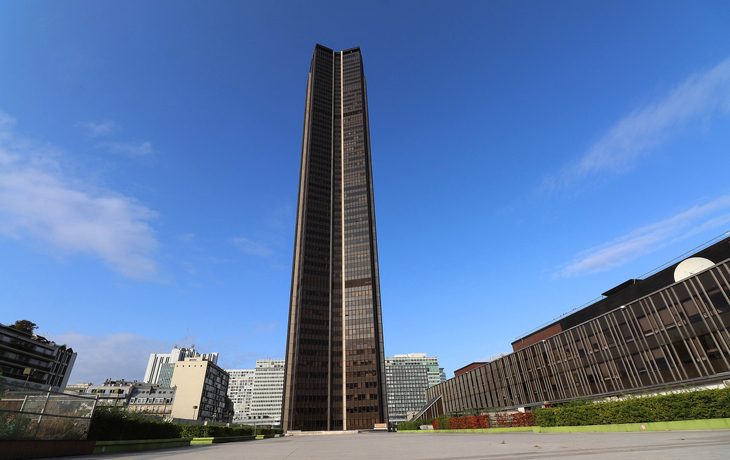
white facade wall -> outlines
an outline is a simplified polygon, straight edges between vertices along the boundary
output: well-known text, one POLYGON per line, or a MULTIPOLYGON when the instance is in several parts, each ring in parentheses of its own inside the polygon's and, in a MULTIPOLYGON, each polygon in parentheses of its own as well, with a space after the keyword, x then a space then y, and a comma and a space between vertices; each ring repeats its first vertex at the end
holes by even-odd
POLYGON ((284 380, 284 359, 266 359, 257 360, 255 369, 229 370, 233 384, 229 388, 229 397, 233 400, 235 411, 234 421, 244 424, 279 425, 281 416, 284 380))
POLYGON ((255 373, 255 369, 241 369, 237 370, 228 370, 230 377, 228 395, 232 401, 234 406, 234 413, 233 422, 239 422, 249 419, 251 406, 251 399, 253 391, 253 386, 255 373))

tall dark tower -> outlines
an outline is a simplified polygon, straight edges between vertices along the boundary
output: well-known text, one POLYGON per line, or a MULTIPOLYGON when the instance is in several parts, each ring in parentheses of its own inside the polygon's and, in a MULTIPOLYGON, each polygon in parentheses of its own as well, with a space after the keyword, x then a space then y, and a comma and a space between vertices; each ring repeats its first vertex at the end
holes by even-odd
POLYGON ((387 423, 387 409, 380 295, 366 87, 359 47, 337 52, 317 44, 313 53, 307 86, 287 343, 282 425, 285 430, 337 430, 373 428, 375 423, 387 423))

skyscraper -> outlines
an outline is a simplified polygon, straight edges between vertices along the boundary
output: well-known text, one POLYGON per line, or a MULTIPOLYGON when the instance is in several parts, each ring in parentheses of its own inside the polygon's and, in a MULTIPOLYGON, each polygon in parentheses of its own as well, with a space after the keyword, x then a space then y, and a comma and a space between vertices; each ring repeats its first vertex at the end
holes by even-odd
POLYGON ((314 49, 307 85, 302 153, 286 354, 286 363, 282 426, 286 430, 330 430, 367 429, 388 421, 377 250, 366 87, 360 49, 355 47, 338 53, 318 44, 314 49))

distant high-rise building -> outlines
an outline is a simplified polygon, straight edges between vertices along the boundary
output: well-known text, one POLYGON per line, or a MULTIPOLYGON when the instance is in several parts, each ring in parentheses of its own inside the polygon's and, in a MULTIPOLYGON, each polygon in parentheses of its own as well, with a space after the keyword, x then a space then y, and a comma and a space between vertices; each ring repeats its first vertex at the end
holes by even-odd
POLYGON ((386 358, 385 364, 387 381, 389 422, 398 423, 408 420, 408 412, 417 412, 427 403, 425 393, 427 388, 438 384, 446 380, 444 369, 439 367, 438 357, 429 357, 424 353, 398 354, 391 358, 386 358))
POLYGON ((255 369, 227 370, 231 377, 228 394, 233 402, 235 411, 234 422, 245 424, 256 424, 278 426, 280 422, 284 379, 284 359, 265 359, 257 360, 255 369))
POLYGON ((286 430, 330 430, 367 429, 388 421, 375 218, 366 85, 359 47, 337 52, 317 44, 313 53, 307 87, 287 343, 282 427, 286 430))
POLYGON ((256 366, 251 399, 251 408, 249 414, 250 419, 263 424, 279 425, 281 421, 281 414, 284 380, 284 367, 285 363, 283 359, 267 359, 256 361, 256 366))
POLYGON ((175 368, 175 362, 182 361, 186 358, 199 358, 217 364, 218 357, 218 353, 200 354, 193 347, 189 348, 179 348, 175 347, 169 354, 160 354, 154 353, 150 355, 144 379, 144 383, 158 384, 164 387, 170 387, 173 373, 175 368))
POLYGON ((228 395, 234 406, 234 412, 233 421, 236 422, 246 423, 250 417, 251 401, 253 391, 253 387, 255 375, 255 369, 239 369, 235 370, 227 370, 230 377, 228 391, 228 395))

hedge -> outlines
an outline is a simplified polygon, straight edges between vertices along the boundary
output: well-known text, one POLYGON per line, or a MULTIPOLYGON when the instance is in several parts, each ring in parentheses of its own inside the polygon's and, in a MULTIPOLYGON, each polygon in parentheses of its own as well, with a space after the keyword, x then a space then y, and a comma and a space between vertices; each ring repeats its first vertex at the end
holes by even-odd
MULTIPOLYGON (((451 417, 440 417, 433 420, 434 430, 461 429, 484 429, 492 427, 492 420, 490 415, 481 415, 477 416, 451 417)), ((498 428, 513 427, 520 427, 533 426, 532 415, 529 411, 524 413, 510 413, 496 414, 495 419, 496 424, 498 428)))
POLYGON ((97 406, 92 417, 88 439, 102 441, 142 440, 153 439, 166 439, 182 437, 180 425, 126 411, 122 408, 107 406, 97 406))
MULTIPOLYGON (((248 436, 254 434, 254 428, 250 426, 237 426, 233 427, 212 425, 185 425, 165 421, 156 417, 147 416, 127 411, 120 407, 98 406, 93 413, 88 439, 102 441, 142 440, 155 439, 168 439, 184 437, 211 437, 248 436)), ((266 435, 283 433, 281 429, 262 428, 258 427, 256 433, 266 435)))
POLYGON ((538 426, 549 427, 636 423, 722 418, 730 418, 730 388, 723 389, 681 392, 664 395, 647 397, 633 397, 620 401, 535 409, 533 413, 533 423, 538 426))
POLYGON ((397 425, 397 430, 420 430, 420 425, 432 425, 433 419, 420 419, 404 422, 402 422, 397 425))
MULTIPOLYGON (((238 436, 246 436, 253 435, 253 427, 247 426, 233 427, 209 425, 181 425, 181 437, 215 437, 238 436)), ((263 434, 271 434, 269 433, 260 433, 263 434)), ((259 429, 256 431, 260 431, 263 429, 259 429)))

